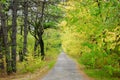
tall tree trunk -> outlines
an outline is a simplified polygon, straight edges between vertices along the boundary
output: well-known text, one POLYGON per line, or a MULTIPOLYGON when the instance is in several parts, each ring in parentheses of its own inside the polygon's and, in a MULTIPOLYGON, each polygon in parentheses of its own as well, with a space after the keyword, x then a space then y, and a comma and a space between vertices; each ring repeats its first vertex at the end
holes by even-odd
POLYGON ((29 0, 24 0, 24 36, 23 49, 23 56, 25 57, 27 50, 27 41, 28 29, 27 24, 29 23, 27 22, 28 16, 28 2, 27 1, 29 0))
MULTIPOLYGON (((2 73, 4 69, 3 57, 3 53, 1 52, 3 52, 2 48, 3 50, 3 37, 2 26, 0 24, 0 73, 2 73)), ((0 2, 0 21, 1 21, 2 12, 1 11, 1 7, 2 7, 0 2)), ((0 22, 0 23, 1 23, 2 22, 0 22)))
POLYGON ((45 55, 44 50, 44 43, 42 39, 42 37, 44 30, 42 23, 43 22, 44 12, 46 0, 44 0, 42 4, 42 10, 41 15, 40 26, 38 35, 39 39, 40 49, 41 47, 41 52, 42 60, 43 60, 45 55))
POLYGON ((12 46, 11 50, 12 56, 12 71, 15 72, 16 72, 16 40, 17 26, 17 0, 13 0, 12 11, 12 33, 11 37, 12 41, 12 46))
POLYGON ((10 54, 10 51, 8 43, 8 33, 6 25, 6 21, 5 17, 6 17, 4 13, 0 12, 1 14, 1 24, 3 35, 3 39, 5 52, 6 60, 6 71, 9 75, 12 71, 11 68, 11 63, 10 58, 11 60, 10 56, 11 58, 10 54))
POLYGON ((3 55, 3 34, 1 24, 0 26, 0 73, 3 73, 4 72, 4 68, 3 55))

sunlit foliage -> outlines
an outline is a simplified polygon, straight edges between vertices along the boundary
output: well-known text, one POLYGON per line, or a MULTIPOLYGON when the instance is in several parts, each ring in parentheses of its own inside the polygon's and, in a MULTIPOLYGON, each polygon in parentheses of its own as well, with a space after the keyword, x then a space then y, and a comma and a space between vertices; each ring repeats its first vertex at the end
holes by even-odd
POLYGON ((108 0, 110 1, 102 0, 87 0, 75 1, 69 0, 64 6, 63 8, 66 13, 64 19, 59 25, 61 28, 62 34, 61 32, 62 46, 64 50, 64 51, 81 61, 86 67, 90 68, 103 70, 113 76, 119 76, 120 72, 120 13, 120 2, 116 0, 108 0))

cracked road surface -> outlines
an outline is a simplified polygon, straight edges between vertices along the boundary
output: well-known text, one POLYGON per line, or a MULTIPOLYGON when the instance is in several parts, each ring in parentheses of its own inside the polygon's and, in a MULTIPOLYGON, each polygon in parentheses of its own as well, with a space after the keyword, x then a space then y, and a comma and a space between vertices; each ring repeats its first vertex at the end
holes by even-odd
POLYGON ((80 73, 78 69, 77 68, 77 64, 71 59, 63 52, 59 55, 59 56, 56 64, 53 69, 49 72, 48 73, 46 76, 44 76, 42 80, 85 80, 83 77, 80 73))

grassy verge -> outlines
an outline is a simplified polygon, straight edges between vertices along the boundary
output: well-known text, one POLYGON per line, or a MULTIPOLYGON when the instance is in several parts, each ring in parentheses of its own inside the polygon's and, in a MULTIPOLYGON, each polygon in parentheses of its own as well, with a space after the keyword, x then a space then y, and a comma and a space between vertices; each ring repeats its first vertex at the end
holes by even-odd
MULTIPOLYGON (((71 56, 69 57, 71 57, 77 62, 80 67, 81 70, 85 72, 85 74, 91 78, 93 79, 91 80, 120 80, 120 78, 109 75, 105 70, 97 69, 92 69, 85 66, 81 61, 78 56, 67 54, 71 56)), ((89 79, 88 78, 88 80, 89 80, 89 79)))
POLYGON ((84 72, 90 77, 94 78, 94 80, 120 80, 120 78, 114 77, 109 74, 104 70, 100 69, 94 69, 88 68, 83 64, 82 64, 80 60, 77 60, 79 64, 84 66, 84 72))
POLYGON ((120 78, 112 77, 107 73, 105 71, 101 70, 90 69, 86 69, 86 67, 84 70, 87 75, 91 77, 95 78, 95 80, 120 80, 120 78))
POLYGON ((9 75, 11 76, 5 75, 0 78, 0 80, 38 80, 44 76, 52 67, 53 69, 53 67, 56 62, 57 56, 59 55, 59 51, 57 50, 53 50, 55 49, 51 50, 46 53, 46 57, 44 61, 43 60, 42 62, 40 57, 36 57, 34 60, 33 57, 30 55, 27 57, 28 61, 20 62, 17 63, 17 72, 18 73, 14 74, 9 75))

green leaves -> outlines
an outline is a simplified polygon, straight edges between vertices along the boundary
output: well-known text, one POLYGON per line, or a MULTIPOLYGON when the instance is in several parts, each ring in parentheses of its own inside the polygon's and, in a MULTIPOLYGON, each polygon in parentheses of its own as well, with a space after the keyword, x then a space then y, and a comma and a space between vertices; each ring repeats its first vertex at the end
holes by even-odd
POLYGON ((0 2, 3 4, 7 3, 6 2, 6 0, 1 0, 0 2))
POLYGON ((55 22, 47 22, 43 24, 44 28, 44 29, 51 28, 55 28, 56 24, 55 22))
POLYGON ((120 13, 119 6, 120 2, 116 0, 108 0, 110 1, 102 0, 98 0, 98 2, 94 1, 87 0, 83 0, 81 1, 68 1, 65 11, 66 12, 66 16, 65 17, 61 23, 61 28, 62 34, 61 32, 62 40, 62 45, 64 50, 69 54, 75 57, 76 58, 81 60, 81 62, 88 67, 93 68, 101 69, 101 70, 105 68, 105 71, 109 73, 109 75, 113 75, 117 72, 116 67, 117 65, 117 69, 120 69, 118 66, 118 65, 120 62, 118 59, 119 54, 117 53, 120 53, 120 47, 117 46, 120 46, 119 36, 117 35, 120 35, 120 30, 118 29, 120 26, 118 26, 120 19, 117 17, 119 16, 118 13, 120 13), (106 67, 106 68, 104 67, 105 65, 106 67))

